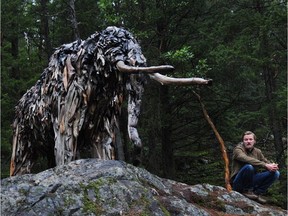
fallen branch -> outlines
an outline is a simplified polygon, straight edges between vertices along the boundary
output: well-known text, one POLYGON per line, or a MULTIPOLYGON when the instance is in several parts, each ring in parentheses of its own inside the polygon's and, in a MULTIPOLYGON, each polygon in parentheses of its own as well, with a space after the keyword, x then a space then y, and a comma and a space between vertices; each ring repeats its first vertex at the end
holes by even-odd
POLYGON ((205 118, 213 130, 220 145, 223 159, 225 164, 225 184, 226 188, 229 192, 232 191, 232 188, 230 184, 230 177, 229 164, 229 160, 227 154, 226 148, 224 142, 222 138, 218 132, 214 124, 209 116, 205 107, 201 99, 200 95, 193 91, 194 94, 197 98, 202 108, 203 113, 205 118))

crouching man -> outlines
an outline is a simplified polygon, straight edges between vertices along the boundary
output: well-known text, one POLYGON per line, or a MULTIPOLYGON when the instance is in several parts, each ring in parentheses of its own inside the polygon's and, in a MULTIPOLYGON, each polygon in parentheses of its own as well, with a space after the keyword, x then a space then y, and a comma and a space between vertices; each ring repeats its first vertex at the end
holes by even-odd
POLYGON ((280 174, 278 170, 278 164, 272 163, 267 160, 263 155, 260 149, 254 147, 256 141, 256 137, 254 133, 250 131, 248 131, 243 134, 242 138, 242 142, 235 147, 233 152, 232 163, 231 181, 233 190, 237 191, 241 193, 245 196, 260 203, 264 204, 267 202, 261 195, 265 193, 270 186, 279 178, 280 174), (260 172, 258 171, 263 168, 267 171, 260 172))

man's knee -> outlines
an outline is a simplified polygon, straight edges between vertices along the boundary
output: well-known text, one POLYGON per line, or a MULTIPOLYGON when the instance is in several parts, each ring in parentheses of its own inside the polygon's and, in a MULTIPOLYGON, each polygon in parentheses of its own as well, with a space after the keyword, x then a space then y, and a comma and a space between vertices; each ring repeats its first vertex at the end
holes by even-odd
POLYGON ((274 178, 275 180, 279 179, 280 176, 280 172, 278 170, 274 172, 274 178))
POLYGON ((253 172, 255 171, 255 169, 251 164, 248 164, 244 165, 242 169, 246 171, 253 172))

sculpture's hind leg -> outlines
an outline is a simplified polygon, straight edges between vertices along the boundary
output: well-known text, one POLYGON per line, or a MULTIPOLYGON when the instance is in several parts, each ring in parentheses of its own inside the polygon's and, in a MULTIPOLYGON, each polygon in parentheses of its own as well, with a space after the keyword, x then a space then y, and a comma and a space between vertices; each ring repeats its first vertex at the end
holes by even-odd
POLYGON ((24 134, 19 133, 19 126, 17 125, 14 132, 13 139, 12 155, 11 159, 10 168, 10 176, 26 174, 27 173, 31 173, 31 170, 36 160, 33 148, 32 147, 32 143, 26 139, 24 134), (20 137, 23 135, 25 137, 20 137))

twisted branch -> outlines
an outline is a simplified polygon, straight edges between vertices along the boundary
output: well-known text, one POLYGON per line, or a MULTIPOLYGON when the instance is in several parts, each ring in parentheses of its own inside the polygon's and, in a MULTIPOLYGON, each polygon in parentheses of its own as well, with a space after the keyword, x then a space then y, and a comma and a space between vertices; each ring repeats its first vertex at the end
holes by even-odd
POLYGON ((205 118, 213 130, 220 145, 221 151, 225 166, 225 184, 226 188, 230 193, 232 190, 232 188, 230 184, 230 179, 229 164, 229 160, 228 158, 226 149, 225 144, 221 136, 217 130, 217 129, 209 116, 204 104, 203 103, 199 94, 197 94, 194 90, 193 92, 194 94, 197 98, 200 104, 205 118))

